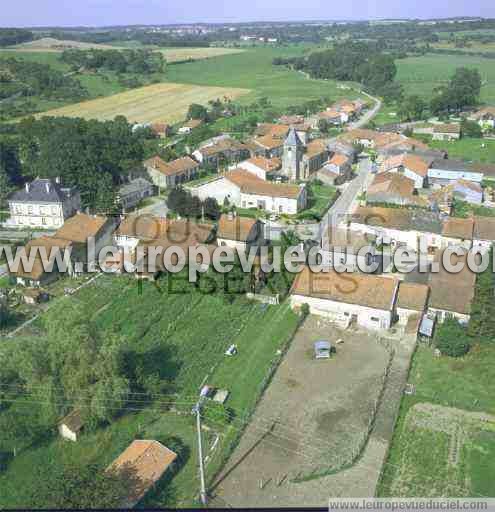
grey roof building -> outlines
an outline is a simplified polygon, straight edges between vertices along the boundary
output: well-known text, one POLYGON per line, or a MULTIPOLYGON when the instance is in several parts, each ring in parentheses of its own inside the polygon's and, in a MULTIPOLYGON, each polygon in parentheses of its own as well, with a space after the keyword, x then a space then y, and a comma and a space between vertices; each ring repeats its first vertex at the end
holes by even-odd
POLYGON ((30 227, 35 228, 58 229, 64 224, 65 220, 75 214, 81 207, 80 195, 77 189, 73 187, 63 187, 58 180, 36 178, 36 179, 11 195, 8 200, 10 212, 10 217, 5 224, 8 227, 30 227))

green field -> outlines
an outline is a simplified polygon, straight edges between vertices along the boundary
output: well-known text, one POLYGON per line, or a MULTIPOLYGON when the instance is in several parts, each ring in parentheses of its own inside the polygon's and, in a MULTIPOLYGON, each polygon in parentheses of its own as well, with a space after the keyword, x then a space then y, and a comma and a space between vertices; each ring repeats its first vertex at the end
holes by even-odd
POLYGON ((450 158, 476 162, 495 163, 495 140, 481 139, 464 138, 459 140, 450 142, 442 141, 430 141, 428 144, 433 148, 442 149, 447 151, 450 158))
POLYGON ((404 86, 406 93, 411 94, 418 94, 427 98, 431 98, 434 88, 446 84, 457 68, 462 67, 477 68, 480 72, 483 82, 481 93, 481 101, 488 103, 495 104, 495 66, 493 60, 473 56, 431 55, 426 55, 419 57, 412 57, 397 60, 396 63, 398 70, 396 80, 404 86))
POLYGON ((495 458, 495 424, 460 419, 459 423, 462 440, 459 447, 457 464, 452 464, 452 436, 434 428, 438 415, 424 421, 422 425, 414 425, 414 420, 421 416, 412 408, 417 404, 431 404, 458 409, 462 419, 462 411, 483 412, 495 415, 495 396, 491 383, 495 382, 495 347, 491 345, 474 347, 468 355, 460 359, 446 357, 436 358, 433 354, 433 349, 423 346, 418 347, 414 357, 409 380, 416 388, 413 396, 404 396, 389 456, 379 490, 379 496, 455 496, 468 495, 495 496, 495 481, 487 475, 493 475, 493 462, 495 458))
POLYGON ((247 51, 241 54, 227 56, 189 63, 167 66, 167 80, 173 82, 253 89, 253 93, 244 97, 241 103, 249 103, 258 98, 267 97, 276 108, 285 108, 292 105, 300 105, 309 100, 328 97, 332 100, 344 97, 352 99, 358 95, 355 91, 339 89, 336 81, 316 80, 311 80, 301 73, 289 70, 283 66, 273 66, 272 62, 275 57, 279 57, 300 55, 309 51, 310 47, 298 46, 286 48, 262 48, 247 51))
MULTIPOLYGON (((250 414, 262 389, 262 383, 271 365, 281 357, 276 351, 289 341, 300 320, 287 305, 269 306, 249 302, 239 295, 231 303, 220 294, 209 295, 179 281, 168 287, 166 280, 160 281, 159 287, 146 282, 140 290, 136 280, 122 277, 105 276, 73 297, 58 297, 51 310, 43 315, 31 328, 41 343, 45 324, 64 317, 71 305, 81 306, 100 332, 116 331, 135 347, 135 358, 142 358, 148 368, 158 369, 161 377, 169 382, 169 393, 175 393, 177 410, 188 413, 197 397, 200 386, 204 382, 231 391, 227 404, 240 422, 250 414), (229 359, 223 354, 231 343, 237 344, 239 354, 229 359)), ((10 453, 16 446, 17 455, 0 476, 0 508, 22 508, 26 503, 26 490, 38 486, 37 477, 39 470, 49 463, 75 462, 96 463, 103 469, 135 438, 166 439, 171 436, 180 439, 187 449, 181 468, 171 482, 162 483, 145 504, 156 507, 192 505, 197 489, 197 470, 194 437, 194 419, 188 414, 178 415, 162 405, 162 398, 156 402, 146 403, 118 418, 107 427, 84 433, 78 443, 63 443, 55 434, 34 446, 26 446, 22 439, 7 441, 0 439, 0 451, 10 453)), ((226 428, 214 452, 209 453, 215 432, 205 436, 205 449, 210 459, 207 469, 207 477, 212 478, 228 454, 230 445, 239 435, 238 428, 226 428)), ((27 398, 18 400, 13 407, 17 415, 40 408, 27 398)))

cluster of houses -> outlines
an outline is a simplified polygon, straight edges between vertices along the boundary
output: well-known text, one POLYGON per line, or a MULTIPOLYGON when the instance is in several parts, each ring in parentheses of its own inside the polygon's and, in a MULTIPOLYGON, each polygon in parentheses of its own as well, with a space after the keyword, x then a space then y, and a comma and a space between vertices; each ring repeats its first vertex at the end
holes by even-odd
MULTIPOLYGON (((285 214, 295 214, 307 207, 307 196, 304 183, 317 178, 327 184, 345 181, 351 177, 353 164, 356 152, 353 146, 342 141, 338 145, 324 138, 313 138, 318 127, 302 116, 284 116, 275 123, 262 123, 257 126, 252 137, 242 142, 228 135, 221 135, 205 141, 190 155, 168 162, 156 156, 144 162, 144 166, 153 184, 161 190, 184 184, 193 195, 203 199, 213 197, 221 204, 227 204, 242 208, 259 208, 270 213, 285 214), (188 182, 198 177, 201 171, 223 169, 208 180, 187 187, 188 182)), ((341 101, 332 108, 340 110, 345 123, 360 114, 365 106, 362 102, 341 101)))
POLYGON ((308 268, 297 276, 291 294, 292 305, 297 308, 307 303, 313 313, 327 316, 347 324, 353 323, 369 329, 387 329, 397 324, 419 330, 434 319, 441 322, 448 317, 454 317, 463 324, 469 320, 477 275, 467 267, 465 253, 457 258, 465 267, 458 273, 449 273, 440 263, 446 250, 453 247, 484 252, 491 247, 495 239, 495 216, 470 215, 466 218, 451 217, 454 198, 477 205, 485 204, 482 183, 495 178, 494 166, 487 164, 471 164, 449 159, 444 152, 433 150, 420 141, 395 133, 359 129, 347 132, 341 136, 342 140, 360 145, 376 157, 375 173, 366 190, 366 199, 353 204, 348 216, 331 235, 327 250, 334 250, 332 260, 334 264, 346 262, 354 271, 351 275, 334 272, 314 274, 308 268), (393 253, 398 247, 406 247, 415 251, 426 251, 428 267, 426 272, 398 273, 384 255, 393 253), (365 264, 380 263, 373 274, 359 273, 357 262, 365 264), (372 255, 359 256, 359 249, 372 245, 376 252, 372 255), (439 272, 431 272, 432 266, 439 266, 439 272))

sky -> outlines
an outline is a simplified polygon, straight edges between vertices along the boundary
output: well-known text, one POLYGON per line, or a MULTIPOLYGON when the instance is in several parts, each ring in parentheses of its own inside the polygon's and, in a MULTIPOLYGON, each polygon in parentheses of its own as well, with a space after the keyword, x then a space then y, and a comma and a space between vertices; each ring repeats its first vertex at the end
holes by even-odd
POLYGON ((0 27, 67 26, 96 26, 141 24, 154 25, 177 23, 310 20, 321 20, 395 18, 426 18, 464 16, 479 16, 495 18, 495 0, 301 0, 103 0, 0 0, 0 27))

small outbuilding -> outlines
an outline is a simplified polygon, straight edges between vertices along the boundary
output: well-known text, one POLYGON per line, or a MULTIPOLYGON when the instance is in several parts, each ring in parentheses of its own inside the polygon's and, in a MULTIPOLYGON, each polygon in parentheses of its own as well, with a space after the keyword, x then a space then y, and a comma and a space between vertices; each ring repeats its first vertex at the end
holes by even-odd
POLYGON ((25 303, 32 305, 41 303, 49 301, 49 294, 41 289, 29 288, 24 291, 23 298, 25 303))
POLYGON ((77 441, 79 434, 83 427, 83 421, 81 413, 79 409, 74 409, 73 411, 63 418, 59 424, 58 429, 60 434, 62 438, 75 442, 77 441))

